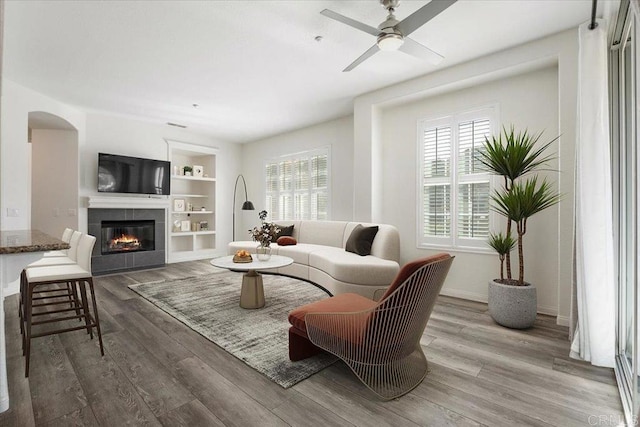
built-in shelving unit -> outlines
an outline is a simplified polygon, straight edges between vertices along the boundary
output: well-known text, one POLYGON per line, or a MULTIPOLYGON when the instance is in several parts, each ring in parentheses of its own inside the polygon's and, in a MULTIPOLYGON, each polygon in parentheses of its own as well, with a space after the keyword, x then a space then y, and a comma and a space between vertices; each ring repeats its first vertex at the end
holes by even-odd
POLYGON ((169 201, 168 240, 168 263, 214 257, 216 249, 216 161, 217 149, 174 141, 168 141, 168 157, 172 164, 171 196, 169 201), (202 166, 202 176, 183 176, 183 166, 202 166))

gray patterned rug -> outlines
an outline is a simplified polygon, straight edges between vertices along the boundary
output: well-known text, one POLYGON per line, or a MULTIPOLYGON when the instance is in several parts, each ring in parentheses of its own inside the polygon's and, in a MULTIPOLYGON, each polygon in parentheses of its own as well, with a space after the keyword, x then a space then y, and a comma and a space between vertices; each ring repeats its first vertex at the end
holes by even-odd
POLYGON ((242 273, 225 272, 210 275, 181 279, 130 285, 129 288, 247 364, 283 387, 288 388, 335 362, 336 357, 328 355, 320 355, 298 362, 291 362, 288 357, 288 313, 296 307, 328 297, 326 293, 312 284, 296 279, 274 275, 263 275, 266 306, 262 309, 248 310, 239 307, 242 273))

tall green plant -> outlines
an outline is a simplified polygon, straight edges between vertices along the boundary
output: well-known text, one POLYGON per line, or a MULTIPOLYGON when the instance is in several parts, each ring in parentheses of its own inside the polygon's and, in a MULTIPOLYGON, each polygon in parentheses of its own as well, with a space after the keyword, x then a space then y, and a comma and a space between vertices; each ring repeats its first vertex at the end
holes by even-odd
POLYGON ((518 283, 520 286, 524 285, 524 270, 523 237, 527 231, 527 221, 531 216, 556 204, 560 201, 561 197, 551 186, 545 179, 538 185, 537 177, 532 177, 523 183, 519 182, 514 183, 509 192, 497 192, 491 197, 495 204, 493 209, 510 220, 516 223, 518 252, 519 258, 519 272, 518 283))
MULTIPOLYGON (((522 204, 522 209, 534 202, 524 200, 524 195, 518 186, 518 195, 512 195, 517 185, 516 180, 523 175, 536 171, 543 170, 548 162, 554 158, 550 155, 545 155, 545 150, 560 137, 555 138, 538 148, 535 148, 543 133, 532 134, 525 130, 517 133, 512 125, 508 130, 504 126, 500 134, 485 139, 484 149, 479 151, 477 159, 490 172, 503 177, 503 189, 493 196, 494 201, 500 206, 496 199, 506 198, 505 202, 510 203, 512 208, 519 210, 514 204, 522 204), (515 196, 520 197, 517 202, 515 196)), ((516 221, 518 228, 519 268, 519 283, 523 284, 524 265, 522 251, 522 237, 524 233, 520 234, 520 225, 526 230, 526 219, 519 221, 511 217, 506 210, 495 209, 507 218, 507 223, 505 239, 511 239, 512 221, 516 221)), ((508 281, 512 279, 510 249, 501 260, 501 277, 503 264, 506 263, 508 281)), ((545 181, 542 186, 546 196, 554 195, 549 186, 545 181)), ((492 237, 488 243, 492 247, 492 237)), ((541 195, 534 191, 539 196, 541 195)))
POLYGON ((501 262, 500 273, 500 279, 504 282, 504 265, 506 257, 513 249, 516 245, 517 241, 513 239, 510 235, 504 235, 500 232, 496 234, 491 233, 488 242, 489 246, 493 248, 498 254, 501 262))

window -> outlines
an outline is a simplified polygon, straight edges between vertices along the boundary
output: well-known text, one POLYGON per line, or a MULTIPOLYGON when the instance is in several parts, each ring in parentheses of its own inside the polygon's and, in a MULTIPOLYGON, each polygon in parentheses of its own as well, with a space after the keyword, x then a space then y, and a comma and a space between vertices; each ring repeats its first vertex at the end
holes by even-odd
POLYGON ((329 148, 316 150, 290 155, 267 161, 265 165, 266 199, 266 209, 273 220, 324 220, 329 219, 329 148))
POLYGON ((449 116, 434 120, 424 120, 419 123, 418 145, 419 149, 418 246, 439 245, 454 247, 486 248, 486 241, 491 227, 489 202, 491 187, 491 178, 477 158, 478 153, 482 150, 485 139, 493 133, 493 122, 494 108, 490 108, 472 112, 449 116))

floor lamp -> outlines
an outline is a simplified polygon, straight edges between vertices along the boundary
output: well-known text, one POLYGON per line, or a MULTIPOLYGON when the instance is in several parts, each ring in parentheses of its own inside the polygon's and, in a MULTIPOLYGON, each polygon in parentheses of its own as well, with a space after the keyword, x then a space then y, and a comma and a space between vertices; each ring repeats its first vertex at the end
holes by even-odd
POLYGON ((243 183, 245 195, 245 200, 242 206, 242 210, 255 210, 254 206, 252 202, 248 200, 246 182, 242 174, 237 177, 234 187, 233 208, 233 224, 232 241, 235 241, 235 220, 236 198, 236 194, 238 182, 241 177, 243 183))

